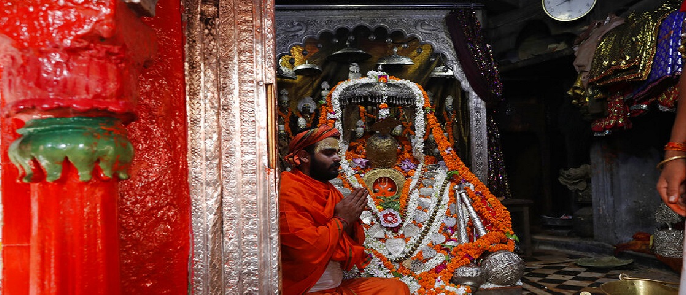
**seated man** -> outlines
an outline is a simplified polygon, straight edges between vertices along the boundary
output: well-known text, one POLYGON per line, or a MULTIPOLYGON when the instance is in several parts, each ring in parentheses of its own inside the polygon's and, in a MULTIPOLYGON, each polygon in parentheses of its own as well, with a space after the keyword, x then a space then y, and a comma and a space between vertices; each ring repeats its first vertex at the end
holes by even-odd
POLYGON ((339 132, 335 128, 324 125, 297 134, 289 145, 289 153, 285 158, 296 169, 282 173, 280 189, 280 213, 281 257, 283 280, 283 294, 382 294, 386 295, 399 294, 409 294, 409 289, 404 283, 396 279, 376 278, 360 278, 343 280, 343 269, 350 270, 354 265, 362 269, 371 259, 362 246, 365 236, 359 218, 362 211, 366 208, 368 192, 362 188, 354 190, 348 197, 344 197, 329 181, 337 176, 340 165, 338 138, 339 132))

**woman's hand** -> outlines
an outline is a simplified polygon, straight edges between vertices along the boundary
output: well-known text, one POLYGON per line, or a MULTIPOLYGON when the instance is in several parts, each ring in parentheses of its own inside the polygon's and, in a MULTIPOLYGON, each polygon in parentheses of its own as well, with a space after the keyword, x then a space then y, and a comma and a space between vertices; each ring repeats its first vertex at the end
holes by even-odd
POLYGON ((657 189, 664 203, 672 209, 673 211, 682 216, 686 216, 686 204, 684 199, 686 192, 686 160, 682 159, 679 159, 671 161, 664 164, 662 172, 657 183, 657 189))

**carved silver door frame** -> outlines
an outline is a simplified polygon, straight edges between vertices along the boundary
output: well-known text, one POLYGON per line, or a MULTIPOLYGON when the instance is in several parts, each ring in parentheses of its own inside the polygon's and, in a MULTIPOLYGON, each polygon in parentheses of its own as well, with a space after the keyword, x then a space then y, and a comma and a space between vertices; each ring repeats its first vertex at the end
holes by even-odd
POLYGON ((270 147, 270 128, 276 128, 276 122, 270 119, 269 110, 275 107, 274 96, 275 70, 274 1, 250 0, 184 0, 186 28, 186 67, 188 131, 188 154, 190 193, 192 204, 192 241, 190 290, 191 294, 278 294, 280 281, 279 269, 278 208, 277 190, 278 172, 270 163, 270 156, 275 155, 277 149, 270 147))
MULTIPOLYGON (((317 38, 322 32, 334 32, 339 28, 346 28, 351 30, 359 26, 365 26, 369 28, 383 27, 395 31, 402 31, 407 36, 417 36, 421 42, 430 44, 437 53, 443 53, 446 58, 444 62, 454 70, 455 76, 460 82, 462 87, 468 95, 470 112, 470 150, 472 157, 471 170, 482 182, 486 183, 488 176, 488 157, 486 113, 485 103, 474 91, 468 82, 459 62, 445 23, 445 17, 451 10, 366 10, 329 9, 325 10, 278 10, 275 15, 276 29, 276 47, 277 57, 289 53, 292 46, 302 44, 309 37, 317 38)), ((290 69, 280 68, 286 73, 290 69)))

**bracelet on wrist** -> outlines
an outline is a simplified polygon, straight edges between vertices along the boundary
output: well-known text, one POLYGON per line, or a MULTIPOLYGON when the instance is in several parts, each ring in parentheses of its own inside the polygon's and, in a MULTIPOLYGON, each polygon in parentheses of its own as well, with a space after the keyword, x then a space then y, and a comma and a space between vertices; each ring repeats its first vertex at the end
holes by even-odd
POLYGON ((334 216, 334 218, 338 219, 341 223, 343 226, 344 227, 348 227, 349 223, 343 218, 339 216, 334 216))
POLYGON ((665 164, 671 161, 672 161, 680 159, 686 159, 686 155, 680 155, 678 156, 673 156, 666 159, 658 163, 656 167, 657 169, 661 169, 665 164))
POLYGON ((664 146, 664 150, 668 151, 669 150, 684 152, 686 152, 686 143, 680 142, 669 142, 664 146))

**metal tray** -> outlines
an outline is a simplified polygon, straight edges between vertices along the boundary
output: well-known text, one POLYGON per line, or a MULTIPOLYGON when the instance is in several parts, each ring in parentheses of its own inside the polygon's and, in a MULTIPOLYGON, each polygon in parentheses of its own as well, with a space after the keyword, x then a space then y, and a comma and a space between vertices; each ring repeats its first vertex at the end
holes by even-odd
POLYGON ((602 257, 582 258, 576 260, 576 264, 582 266, 586 267, 605 268, 611 268, 623 266, 628 265, 634 261, 631 259, 621 259, 611 256, 606 256, 602 257))

